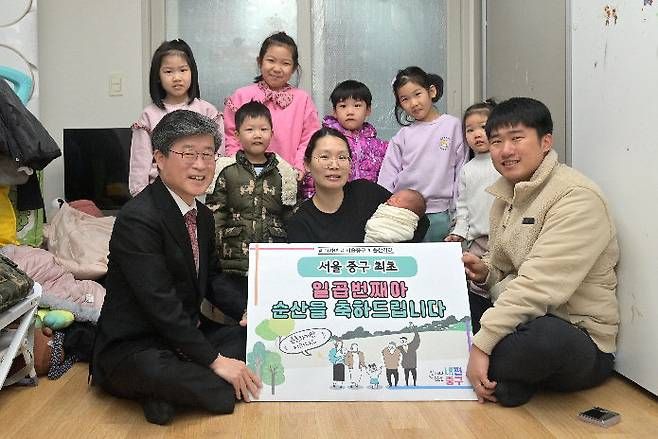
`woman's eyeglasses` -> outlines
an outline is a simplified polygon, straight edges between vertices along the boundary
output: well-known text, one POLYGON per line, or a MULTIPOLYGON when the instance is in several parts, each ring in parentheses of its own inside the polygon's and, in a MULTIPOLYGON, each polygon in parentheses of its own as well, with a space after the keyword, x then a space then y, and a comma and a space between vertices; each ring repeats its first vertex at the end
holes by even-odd
POLYGON ((340 155, 336 157, 331 157, 327 155, 321 154, 323 155, 313 156, 313 158, 317 160, 320 165, 328 169, 335 161, 339 167, 347 166, 351 163, 351 158, 347 155, 340 155))

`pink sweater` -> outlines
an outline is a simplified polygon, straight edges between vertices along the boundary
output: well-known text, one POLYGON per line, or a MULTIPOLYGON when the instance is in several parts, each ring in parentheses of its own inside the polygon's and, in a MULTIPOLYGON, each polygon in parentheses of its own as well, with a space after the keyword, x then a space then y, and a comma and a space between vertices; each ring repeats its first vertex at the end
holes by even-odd
MULTIPOLYGON (((151 142, 151 132, 164 116, 169 113, 181 109, 193 111, 206 116, 217 122, 219 134, 223 137, 224 131, 223 117, 211 103, 197 98, 190 104, 185 103, 176 105, 164 104, 165 110, 158 108, 155 104, 151 104, 146 107, 140 117, 132 126, 132 136, 130 157, 129 190, 133 197, 140 192, 149 184, 154 181, 158 174, 157 168, 153 160, 153 148, 151 142)), ((224 138, 217 155, 224 155, 224 138)))
POLYGON ((227 155, 233 155, 241 148, 235 133, 235 113, 242 105, 252 100, 261 102, 267 106, 271 113, 274 133, 268 151, 276 153, 299 170, 304 171, 303 158, 306 147, 312 134, 320 128, 320 124, 317 110, 311 98, 305 91, 291 86, 288 92, 292 98, 288 105, 284 108, 266 97, 262 87, 257 83, 237 89, 230 97, 225 100, 224 119, 226 150, 227 155))

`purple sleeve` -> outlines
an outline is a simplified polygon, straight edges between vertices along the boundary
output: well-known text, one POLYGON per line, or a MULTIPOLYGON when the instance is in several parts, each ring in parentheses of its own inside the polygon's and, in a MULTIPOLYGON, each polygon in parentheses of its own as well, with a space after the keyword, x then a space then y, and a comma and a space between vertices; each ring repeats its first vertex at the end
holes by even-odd
MULTIPOLYGON (((381 157, 382 161, 386 154, 388 146, 388 142, 380 139, 374 139, 375 143, 375 153, 377 157, 381 157)), ((381 170, 382 163, 380 161, 379 167, 375 170, 375 177, 373 181, 377 181, 381 170)))
POLYGON ((377 183, 391 192, 396 192, 397 177, 402 169, 402 153, 400 145, 398 143, 399 136, 397 135, 389 142, 379 174, 377 183))
POLYGON ((451 205, 451 210, 455 210, 459 194, 461 171, 462 167, 468 162, 468 147, 464 141, 461 126, 458 124, 455 129, 455 133, 453 138, 455 147, 454 162, 455 162, 454 169, 453 195, 451 205))

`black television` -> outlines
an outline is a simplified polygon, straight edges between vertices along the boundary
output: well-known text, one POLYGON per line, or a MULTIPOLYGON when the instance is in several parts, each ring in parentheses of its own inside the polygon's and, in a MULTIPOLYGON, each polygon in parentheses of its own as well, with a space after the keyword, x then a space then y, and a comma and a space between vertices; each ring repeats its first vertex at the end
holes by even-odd
POLYGON ((114 211, 120 209, 123 204, 131 198, 128 186, 130 148, 132 133, 130 128, 68 128, 63 130, 64 182, 65 196, 68 202, 83 199, 92 200, 102 211, 114 211))

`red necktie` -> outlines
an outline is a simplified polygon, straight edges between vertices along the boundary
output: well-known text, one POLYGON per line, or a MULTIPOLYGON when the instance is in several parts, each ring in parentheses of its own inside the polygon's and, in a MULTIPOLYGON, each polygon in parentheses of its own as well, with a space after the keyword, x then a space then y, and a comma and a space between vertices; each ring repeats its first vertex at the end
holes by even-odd
POLYGON ((199 245, 198 247, 196 220, 197 213, 196 209, 192 209, 184 215, 185 224, 190 238, 197 274, 199 270, 199 245))

